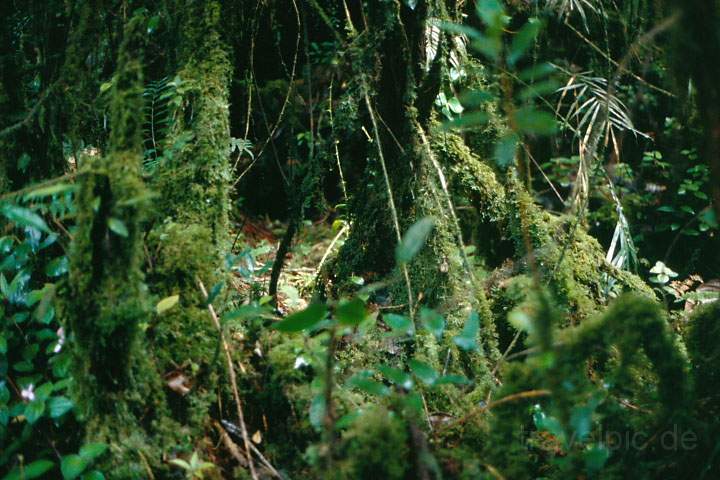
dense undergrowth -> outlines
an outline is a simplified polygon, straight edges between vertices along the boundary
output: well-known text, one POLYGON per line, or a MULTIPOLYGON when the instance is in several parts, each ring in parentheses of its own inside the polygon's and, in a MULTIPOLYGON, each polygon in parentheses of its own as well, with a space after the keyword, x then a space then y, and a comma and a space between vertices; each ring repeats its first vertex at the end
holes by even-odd
POLYGON ((689 23, 708 33, 720 29, 718 2, 569 1, 423 0, 243 2, 50 1, 1 4, 0 107, 0 474, 3 479, 267 478, 500 479, 551 478, 717 478, 720 465, 717 331, 720 327, 718 223, 719 198, 717 88, 701 67, 684 68, 681 58, 698 63, 720 46, 714 36, 702 47, 689 23))

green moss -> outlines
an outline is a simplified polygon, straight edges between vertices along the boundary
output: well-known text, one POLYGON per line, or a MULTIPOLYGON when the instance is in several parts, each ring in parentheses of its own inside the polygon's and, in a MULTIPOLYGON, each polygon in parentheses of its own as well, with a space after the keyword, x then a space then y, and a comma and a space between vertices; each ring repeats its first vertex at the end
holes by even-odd
POLYGON ((692 364, 692 373, 695 384, 695 395, 700 403, 698 407, 708 415, 715 417, 720 411, 720 372, 717 367, 717 362, 720 357, 720 349, 717 340, 720 333, 720 301, 699 308, 690 316, 686 342, 688 351, 692 364))
POLYGON ((336 478, 360 478, 405 479, 411 465, 408 428, 404 421, 395 414, 382 407, 371 407, 361 415, 343 435, 342 439, 343 443, 339 471, 334 472, 336 478))
MULTIPOLYGON (((539 344, 543 353, 520 364, 510 365, 504 373, 504 384, 495 397, 500 398, 520 392, 546 389, 550 394, 544 399, 531 401, 540 404, 546 416, 557 419, 560 433, 555 430, 555 446, 550 445, 535 451, 540 456, 531 461, 527 451, 533 448, 528 435, 517 433, 534 431, 527 399, 507 403, 494 408, 488 443, 485 450, 488 462, 508 478, 528 478, 544 465, 553 469, 552 479, 586 474, 584 459, 585 446, 605 442, 605 437, 595 437, 594 429, 584 441, 564 442, 577 434, 579 408, 593 404, 590 420, 603 431, 620 432, 640 432, 648 438, 654 432, 668 428, 685 429, 690 395, 686 359, 669 329, 661 307, 654 302, 637 295, 626 295, 616 300, 603 315, 585 321, 580 327, 563 330, 559 335, 558 346, 552 347, 552 330, 548 330, 550 336, 539 344), (643 398, 644 412, 640 414, 621 405, 623 398, 643 398), (553 449, 561 448, 562 456, 557 458, 553 449), (637 393, 643 388, 649 391, 637 393)), ((675 461, 663 451, 658 458, 636 449, 617 450, 608 463, 609 473, 615 464, 638 471, 650 471, 658 465, 672 466, 675 461)), ((536 326, 558 324, 557 314, 547 305, 536 312, 535 320, 536 326)))
MULTIPOLYGON (((77 227, 70 256, 69 293, 64 311, 76 339, 78 382, 85 401, 102 411, 113 408, 102 395, 123 389, 137 351, 138 324, 147 317, 148 308, 142 270, 142 233, 143 207, 148 194, 139 175, 140 125, 129 119, 141 111, 142 103, 140 95, 141 73, 139 62, 125 53, 120 55, 119 80, 114 93, 119 99, 112 104, 113 130, 110 155, 105 158, 88 158, 80 175, 80 191, 78 197, 77 227)), ((126 52, 134 42, 133 36, 141 20, 135 17, 128 25, 122 52, 126 52)))
POLYGON ((230 147, 228 89, 231 72, 226 46, 222 43, 218 30, 220 8, 217 2, 179 2, 182 10, 182 39, 179 56, 183 63, 177 74, 182 82, 178 90, 183 96, 183 107, 178 113, 167 143, 172 144, 182 137, 191 139, 178 154, 164 163, 152 186, 160 193, 162 201, 157 203, 157 216, 162 220, 169 219, 177 223, 189 225, 196 224, 205 225, 210 228, 217 261, 221 261, 219 249, 227 243, 230 175, 228 159, 230 147))
POLYGON ((86 420, 86 440, 108 443, 113 453, 104 466, 113 478, 141 478, 150 469, 161 468, 163 449, 175 445, 182 429, 170 422, 160 374, 147 353, 147 345, 141 334, 140 325, 146 323, 151 313, 142 268, 144 258, 142 240, 148 194, 140 176, 141 154, 141 63, 136 53, 145 29, 145 19, 137 15, 128 22, 120 51, 118 73, 114 88, 111 112, 112 132, 108 157, 86 157, 79 175, 80 190, 77 199, 77 225, 70 254, 70 272, 60 310, 73 336, 74 390, 82 414, 86 420))

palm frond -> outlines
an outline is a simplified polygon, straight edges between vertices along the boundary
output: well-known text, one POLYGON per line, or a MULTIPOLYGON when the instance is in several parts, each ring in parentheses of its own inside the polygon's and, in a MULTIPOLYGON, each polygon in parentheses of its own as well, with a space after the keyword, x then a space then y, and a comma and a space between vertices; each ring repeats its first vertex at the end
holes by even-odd
POLYGON ((629 114, 627 107, 615 93, 617 88, 609 89, 607 79, 597 76, 592 76, 590 72, 572 74, 565 86, 558 90, 561 95, 557 108, 558 114, 563 108, 563 102, 570 100, 565 117, 568 121, 574 120, 576 131, 586 138, 595 127, 595 122, 601 121, 600 129, 608 136, 612 133, 623 131, 628 131, 646 138, 650 137, 635 128, 629 114), (607 107, 607 114, 602 114, 607 107))
POLYGON ((581 16, 585 28, 588 29, 587 20, 587 12, 591 12, 597 14, 603 10, 598 0, 547 0, 546 7, 550 9, 556 13, 560 19, 565 20, 576 12, 581 16))
MULTIPOLYGON (((622 203, 616 193, 612 181, 606 173, 609 188, 613 201, 615 205, 618 218, 612 239, 606 255, 606 261, 616 268, 623 270, 629 270, 634 269, 637 265, 637 249, 633 241, 628 221, 624 214, 622 203)), ((603 292, 606 297, 611 295, 616 281, 610 274, 604 274, 602 286, 603 292)))

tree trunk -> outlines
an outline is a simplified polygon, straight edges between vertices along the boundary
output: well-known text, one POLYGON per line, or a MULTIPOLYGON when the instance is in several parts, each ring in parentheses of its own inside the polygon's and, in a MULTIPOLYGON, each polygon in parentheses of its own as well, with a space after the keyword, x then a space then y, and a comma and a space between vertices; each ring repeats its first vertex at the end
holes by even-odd
POLYGON ((145 187, 142 179, 144 107, 142 54, 148 19, 138 12, 128 22, 121 45, 112 95, 108 156, 84 159, 78 201, 78 230, 73 243, 69 289, 63 313, 76 337, 77 394, 87 415, 87 440, 109 443, 113 454, 108 467, 114 478, 145 478, 148 468, 159 472, 168 468, 164 459, 184 437, 202 438, 210 409, 218 397, 218 337, 198 283, 202 282, 208 289, 219 281, 228 228, 228 151, 229 141, 227 88, 230 66, 218 32, 219 7, 216 2, 179 1, 172 5, 172 18, 179 18, 178 76, 183 80, 176 93, 182 98, 164 156, 145 187), (176 294, 180 303, 165 312, 152 312, 151 305, 176 294), (183 377, 181 388, 166 388, 170 379, 183 377), (148 260, 147 274, 143 274, 143 260, 148 260), (153 227, 145 236, 148 220, 153 227))
MULTIPOLYGON (((350 189, 352 230, 336 260, 333 281, 340 285, 353 275, 358 275, 369 281, 392 278, 388 301, 419 319, 419 311, 425 307, 438 309, 447 318, 448 332, 440 347, 430 335, 418 342, 416 355, 450 371, 467 374, 484 390, 491 384, 489 376, 493 361, 499 357, 493 320, 484 292, 464 254, 461 243, 462 236, 447 185, 445 157, 436 156, 432 144, 432 106, 439 91, 449 49, 449 40, 443 36, 435 45, 437 52, 433 59, 428 57, 427 42, 435 42, 429 33, 440 20, 457 20, 459 14, 452 1, 419 2, 413 10, 403 2, 380 2, 368 5, 359 17, 367 21, 366 28, 355 40, 358 44, 352 58, 354 73, 359 80, 355 93, 362 113, 361 124, 370 137, 352 159, 352 163, 365 165, 363 175, 350 189), (395 266, 395 248, 399 237, 415 222, 426 217, 433 217, 436 225, 424 249, 407 267, 407 274, 395 266), (462 328, 472 309, 481 315, 481 353, 470 362, 449 339, 462 328)), ((354 28, 365 23, 355 19, 354 28)))

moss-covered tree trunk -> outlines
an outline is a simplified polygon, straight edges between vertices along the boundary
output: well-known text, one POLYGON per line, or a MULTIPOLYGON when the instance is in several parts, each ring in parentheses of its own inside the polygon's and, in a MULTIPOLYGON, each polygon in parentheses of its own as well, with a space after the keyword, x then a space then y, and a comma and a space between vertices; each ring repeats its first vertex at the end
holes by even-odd
POLYGON ((165 156, 145 185, 143 178, 143 125, 147 120, 143 95, 143 53, 148 18, 140 9, 126 25, 113 84, 110 122, 111 134, 106 156, 83 158, 78 201, 78 229, 73 244, 70 278, 63 311, 75 338, 77 393, 87 419, 87 440, 107 442, 113 454, 108 469, 114 478, 143 478, 169 468, 166 462, 188 438, 202 440, 218 395, 219 340, 199 285, 211 287, 219 281, 228 228, 228 155, 229 137, 227 91, 230 70, 228 57, 218 33, 219 5, 215 2, 177 1, 169 5, 170 18, 178 21, 177 66, 170 65, 167 74, 181 78, 177 93, 182 102, 172 120, 173 128, 166 140, 171 154, 165 156), (160 301, 177 295, 179 302, 164 313, 151 308, 160 301), (169 378, 184 378, 178 388, 168 388, 169 378))
POLYGON ((142 221, 146 215, 148 194, 140 175, 142 160, 142 100, 144 17, 136 16, 127 23, 120 52, 111 108, 112 131, 107 156, 84 158, 85 166, 79 175, 77 226, 70 258, 70 274, 63 312, 74 339, 74 364, 76 397, 87 422, 87 440, 110 444, 114 472, 117 478, 135 478, 143 475, 142 456, 149 457, 146 462, 157 464, 156 453, 149 447, 164 412, 160 378, 143 349, 140 324, 148 321, 150 313, 143 273, 142 221), (154 425, 147 433, 142 425, 154 425))
POLYGON ((437 156, 432 143, 433 105, 448 69, 447 62, 451 45, 449 37, 438 29, 439 22, 460 20, 455 1, 418 2, 412 9, 407 2, 376 2, 364 5, 364 10, 351 19, 352 61, 357 85, 353 92, 361 114, 357 131, 363 148, 354 151, 352 163, 365 166, 358 182, 351 183, 351 233, 336 261, 335 281, 341 283, 355 274, 368 280, 394 279, 389 290, 389 307, 397 307, 409 313, 418 321, 421 308, 437 308, 447 319, 449 333, 439 346, 430 334, 419 341, 416 354, 433 364, 475 378, 484 390, 489 384, 489 373, 498 354, 494 325, 484 292, 462 250, 462 236, 447 185, 449 168, 446 157, 437 156), (399 238, 414 222, 427 217, 434 219, 435 227, 424 249, 406 268, 395 265, 395 248, 399 238), (479 312, 481 323, 481 354, 468 359, 448 339, 464 325, 472 310, 479 312), (361 126, 367 133, 367 142, 363 136, 361 126))

